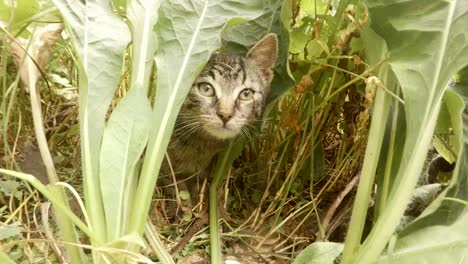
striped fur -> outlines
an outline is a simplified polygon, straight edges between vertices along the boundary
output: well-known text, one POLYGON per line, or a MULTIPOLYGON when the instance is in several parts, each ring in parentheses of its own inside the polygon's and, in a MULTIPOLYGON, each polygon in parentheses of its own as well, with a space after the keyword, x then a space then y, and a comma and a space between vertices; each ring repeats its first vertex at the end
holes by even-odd
POLYGON ((269 34, 261 40, 244 56, 220 54, 213 55, 201 73, 195 81, 179 113, 174 131, 168 150, 168 154, 176 173, 185 173, 192 174, 200 172, 209 162, 211 158, 221 149, 227 140, 239 136, 244 129, 250 126, 261 117, 269 90, 273 75, 272 69, 275 63, 277 54, 277 39, 275 34, 269 34))

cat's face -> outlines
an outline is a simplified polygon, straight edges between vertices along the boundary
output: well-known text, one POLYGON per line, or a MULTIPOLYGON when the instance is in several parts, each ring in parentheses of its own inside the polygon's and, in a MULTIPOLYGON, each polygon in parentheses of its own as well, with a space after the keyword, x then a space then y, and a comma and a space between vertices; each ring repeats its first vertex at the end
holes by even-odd
POLYGON ((225 139, 234 137, 241 133, 241 130, 260 118, 262 113, 273 76, 272 70, 277 56, 277 39, 275 34, 269 34, 257 43, 245 56, 229 55, 214 55, 194 83, 180 112, 179 119, 182 126, 186 122, 188 127, 194 127, 194 123, 210 135, 220 139, 225 139))

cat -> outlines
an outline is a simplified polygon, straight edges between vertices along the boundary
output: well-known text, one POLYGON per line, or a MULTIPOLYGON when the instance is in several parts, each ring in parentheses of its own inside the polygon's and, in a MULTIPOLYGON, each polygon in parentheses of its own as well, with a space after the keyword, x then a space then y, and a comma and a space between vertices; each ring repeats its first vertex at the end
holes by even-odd
POLYGON ((197 194, 197 181, 203 178, 203 174, 209 173, 208 165, 212 159, 226 144, 230 140, 241 135, 242 131, 259 119, 262 115, 273 77, 273 68, 277 58, 278 42, 276 34, 270 33, 257 42, 248 52, 245 56, 221 54, 213 54, 204 68, 193 84, 179 112, 171 139, 167 151, 167 158, 163 166, 163 172, 166 176, 175 173, 180 191, 187 188, 182 183, 187 185, 192 198, 197 194))

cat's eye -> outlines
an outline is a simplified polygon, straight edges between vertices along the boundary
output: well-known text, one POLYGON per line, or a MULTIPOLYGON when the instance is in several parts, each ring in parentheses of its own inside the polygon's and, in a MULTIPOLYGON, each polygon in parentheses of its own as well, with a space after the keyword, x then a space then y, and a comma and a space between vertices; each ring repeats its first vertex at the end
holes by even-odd
POLYGON ((213 87, 213 86, 208 83, 202 83, 198 84, 199 93, 202 94, 204 96, 211 97, 215 95, 215 91, 213 87))
POLYGON ((253 99, 254 93, 253 89, 247 88, 243 90, 239 93, 239 99, 244 100, 249 100, 253 99))

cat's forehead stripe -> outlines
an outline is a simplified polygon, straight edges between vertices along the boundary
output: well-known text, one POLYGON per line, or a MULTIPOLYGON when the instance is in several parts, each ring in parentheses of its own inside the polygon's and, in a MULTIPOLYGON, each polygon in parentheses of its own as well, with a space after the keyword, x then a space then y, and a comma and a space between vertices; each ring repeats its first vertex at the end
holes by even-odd
POLYGON ((241 83, 244 84, 246 80, 247 77, 243 61, 239 59, 239 63, 235 65, 231 65, 223 63, 222 62, 213 64, 207 72, 207 74, 213 78, 215 80, 219 78, 220 77, 226 79, 239 81, 240 78, 241 83))
POLYGON ((214 71, 210 70, 208 71, 207 72, 208 76, 210 76, 214 81, 216 78, 216 76, 214 71))

